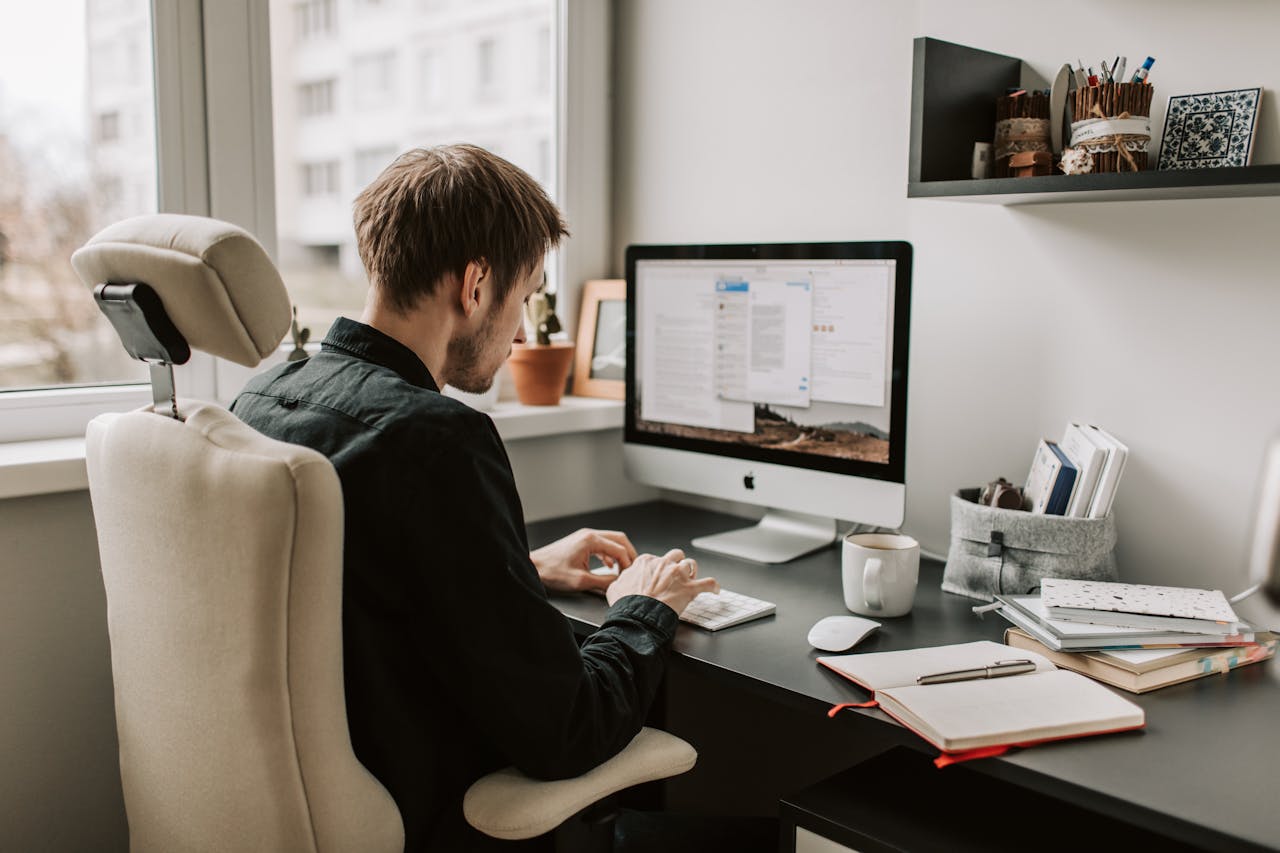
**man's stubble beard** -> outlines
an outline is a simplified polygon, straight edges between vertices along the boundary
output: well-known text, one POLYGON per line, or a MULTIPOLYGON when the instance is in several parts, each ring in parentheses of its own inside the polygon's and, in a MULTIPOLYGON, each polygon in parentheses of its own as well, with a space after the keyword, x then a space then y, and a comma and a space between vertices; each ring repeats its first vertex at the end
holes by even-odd
POLYGON ((491 313, 476 332, 469 336, 452 340, 448 343, 447 352, 449 363, 454 367, 454 374, 449 377, 448 384, 464 392, 479 394, 487 392, 492 386, 500 363, 490 371, 480 361, 484 356, 495 332, 496 318, 491 313))

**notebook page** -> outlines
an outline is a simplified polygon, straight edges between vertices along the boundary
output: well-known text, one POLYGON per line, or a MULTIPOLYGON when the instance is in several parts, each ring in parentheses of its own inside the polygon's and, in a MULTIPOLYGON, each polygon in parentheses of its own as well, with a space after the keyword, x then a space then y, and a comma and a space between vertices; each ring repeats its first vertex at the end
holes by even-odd
MULTIPOLYGON (((831 668, 869 689, 877 692, 887 688, 915 685, 918 677, 959 670, 990 666, 1000 661, 1017 660, 1030 660, 1037 664, 1037 672, 1054 670, 1055 666, 1047 658, 1034 652, 1010 647, 1003 644, 989 641, 978 641, 970 643, 888 652, 819 657, 818 662, 831 668)), ((1008 680, 1025 676, 1009 676, 999 680, 1008 680)))
POLYGON ((1102 653, 1106 656, 1113 657, 1134 665, 1140 665, 1166 658, 1185 654, 1187 650, 1180 648, 1172 649, 1156 649, 1108 650, 1102 653))
POLYGON ((1011 677, 889 689, 879 695, 881 707, 901 719, 941 749, 950 751, 1017 743, 1142 726, 1145 720, 1143 709, 1087 678, 1071 671, 1061 670, 1011 677))

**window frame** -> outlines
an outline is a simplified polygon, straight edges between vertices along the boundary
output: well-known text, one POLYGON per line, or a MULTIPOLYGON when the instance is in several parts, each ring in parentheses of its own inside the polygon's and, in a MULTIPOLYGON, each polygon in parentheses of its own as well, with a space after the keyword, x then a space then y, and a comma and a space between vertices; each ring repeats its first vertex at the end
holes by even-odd
MULTIPOLYGON (((237 224, 254 234, 271 258, 277 257, 268 4, 250 0, 151 0, 159 211, 210 216, 237 224)), ((557 0, 553 25, 554 42, 557 145, 554 150, 556 198, 575 232, 550 266, 566 328, 575 329, 581 283, 611 273, 610 88, 613 3, 596 0, 557 0)), ((0 443, 82 436, 89 420, 104 412, 129 410, 152 402, 147 383, 0 391, 0 443)), ((201 353, 193 353, 189 364, 176 368, 179 396, 229 403, 254 370, 201 353)))

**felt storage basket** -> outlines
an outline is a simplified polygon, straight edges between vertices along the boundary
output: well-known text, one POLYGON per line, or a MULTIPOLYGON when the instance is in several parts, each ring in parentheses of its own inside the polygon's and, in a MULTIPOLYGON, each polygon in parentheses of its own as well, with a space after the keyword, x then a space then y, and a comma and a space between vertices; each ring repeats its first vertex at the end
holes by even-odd
POLYGON ((1096 519, 1057 516, 988 507, 978 503, 979 489, 963 489, 951 497, 951 542, 942 582, 943 591, 989 601, 997 594, 1024 594, 1036 591, 1043 577, 1111 581, 1117 580, 1114 552, 1116 533, 1113 516, 1096 519))

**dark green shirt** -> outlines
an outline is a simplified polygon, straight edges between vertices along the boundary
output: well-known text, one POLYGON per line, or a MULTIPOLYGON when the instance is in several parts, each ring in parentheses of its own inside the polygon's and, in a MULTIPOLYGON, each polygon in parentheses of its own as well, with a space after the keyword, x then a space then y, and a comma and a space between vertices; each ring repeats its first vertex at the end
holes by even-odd
POLYGON ((273 368, 250 382, 231 407, 237 416, 269 437, 314 448, 332 460, 342 483, 345 511, 343 631, 347 712, 357 758, 391 791, 405 823, 407 850, 462 850, 489 845, 463 822, 460 802, 467 786, 486 773, 510 764, 541 779, 576 776, 619 751, 639 731, 662 677, 664 655, 676 627, 675 611, 650 597, 629 596, 614 604, 601 628, 579 646, 565 617, 550 602, 530 558, 519 497, 505 450, 490 418, 440 393, 427 369, 410 349, 367 325, 339 318, 315 357, 273 368))

